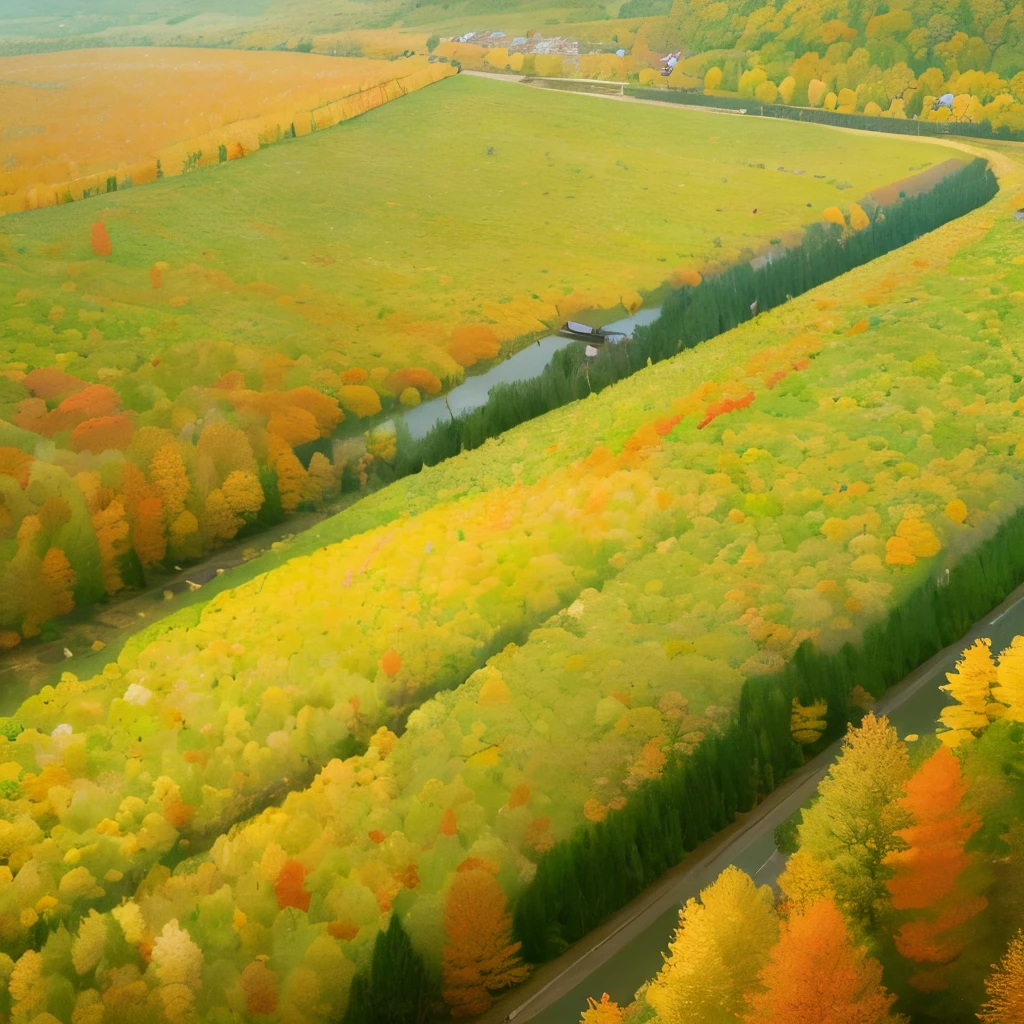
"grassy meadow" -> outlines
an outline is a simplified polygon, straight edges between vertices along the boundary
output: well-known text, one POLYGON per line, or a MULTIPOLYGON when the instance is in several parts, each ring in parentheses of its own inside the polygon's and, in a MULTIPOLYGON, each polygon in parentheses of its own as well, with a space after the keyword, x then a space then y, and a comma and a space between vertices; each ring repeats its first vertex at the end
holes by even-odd
POLYGON ((631 306, 679 274, 747 258, 774 240, 788 240, 830 204, 847 205, 881 185, 948 159, 950 150, 901 140, 850 137, 809 126, 775 124, 540 92, 459 76, 338 126, 240 161, 81 203, 5 218, 0 224, 6 262, 0 297, 10 312, 2 331, 7 360, 27 368, 49 364, 56 352, 68 353, 63 369, 91 380, 102 366, 131 375, 152 356, 179 350, 187 378, 169 376, 161 387, 197 383, 191 348, 214 336, 263 353, 315 356, 319 378, 307 366, 303 381, 330 392, 337 372, 422 366, 442 379, 461 376, 460 360, 452 355, 452 332, 458 325, 487 325, 488 346, 531 334, 587 307, 631 306), (110 233, 112 257, 97 260, 90 248, 90 227, 99 219, 110 233), (151 267, 162 265, 161 290, 151 288, 151 267))

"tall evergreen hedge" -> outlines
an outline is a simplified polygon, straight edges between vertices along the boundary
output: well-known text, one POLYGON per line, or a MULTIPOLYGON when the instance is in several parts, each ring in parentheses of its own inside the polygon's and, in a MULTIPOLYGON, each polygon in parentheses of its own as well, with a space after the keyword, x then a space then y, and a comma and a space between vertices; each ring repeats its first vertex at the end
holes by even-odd
POLYGON ((649 326, 637 328, 630 343, 602 346, 597 356, 587 361, 582 342, 560 350, 538 378, 494 386, 484 406, 437 424, 422 439, 413 440, 400 424, 395 469, 400 477, 473 448, 515 426, 617 382, 651 362, 657 362, 690 348, 837 276, 893 250, 988 202, 998 192, 998 182, 984 160, 976 159, 939 181, 931 190, 875 210, 871 224, 861 232, 845 233, 826 221, 808 227, 803 242, 755 271, 747 262, 706 278, 696 287, 686 286, 668 295, 658 319, 649 326))
POLYGON ((751 810, 759 794, 767 794, 804 760, 790 733, 790 710, 794 696, 805 706, 817 700, 828 701, 827 729, 822 744, 841 736, 853 711, 848 696, 858 684, 876 697, 943 648, 963 636, 967 629, 1024 581, 1024 510, 1020 510, 937 581, 931 580, 916 590, 881 623, 868 629, 860 646, 847 644, 835 654, 825 654, 805 642, 781 674, 747 680, 742 689, 736 721, 721 734, 707 737, 690 758, 672 758, 660 779, 645 784, 622 810, 611 814, 600 824, 584 827, 542 857, 534 880, 518 901, 513 923, 525 957, 534 963, 548 960, 589 932, 682 859, 685 853, 733 820, 736 811, 751 810))

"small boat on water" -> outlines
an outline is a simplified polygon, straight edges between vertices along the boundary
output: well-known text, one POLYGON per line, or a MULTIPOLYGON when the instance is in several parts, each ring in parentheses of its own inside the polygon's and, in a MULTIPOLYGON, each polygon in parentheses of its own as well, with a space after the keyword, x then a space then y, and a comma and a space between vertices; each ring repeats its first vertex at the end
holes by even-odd
POLYGON ((591 326, 570 320, 565 323, 559 332, 564 336, 586 341, 593 345, 607 343, 616 344, 626 339, 627 335, 621 332, 608 331, 603 328, 591 326))

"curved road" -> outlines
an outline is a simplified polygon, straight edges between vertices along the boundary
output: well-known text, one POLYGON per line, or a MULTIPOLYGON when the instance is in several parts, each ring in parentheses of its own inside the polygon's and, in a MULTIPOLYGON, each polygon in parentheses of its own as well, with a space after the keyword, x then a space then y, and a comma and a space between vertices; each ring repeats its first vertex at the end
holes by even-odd
MULTIPOLYGON (((478 1020, 480 1024, 533 1021, 537 1024, 578 1024, 588 996, 598 998, 605 991, 622 1004, 630 1002, 636 990, 657 972, 677 920, 679 906, 711 882, 726 866, 735 865, 752 875, 758 883, 773 883, 784 862, 775 848, 772 830, 811 797, 840 749, 839 740, 787 780, 758 807, 703 844, 674 869, 561 957, 539 968, 527 983, 507 995, 478 1020)), ((902 736, 914 733, 924 735, 934 730, 940 710, 949 700, 939 687, 965 647, 979 637, 990 637, 996 650, 1004 648, 1017 633, 1024 634, 1024 584, 966 634, 891 688, 874 710, 888 716, 902 736)))

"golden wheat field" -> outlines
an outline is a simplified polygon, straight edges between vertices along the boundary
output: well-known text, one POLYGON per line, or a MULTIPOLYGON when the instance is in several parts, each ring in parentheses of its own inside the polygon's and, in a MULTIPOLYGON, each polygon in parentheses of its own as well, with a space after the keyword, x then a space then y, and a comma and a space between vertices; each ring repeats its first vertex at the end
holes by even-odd
POLYGON ((0 108, 5 111, 0 137, 0 213, 18 212, 107 192, 240 157, 280 138, 326 128, 452 73, 445 64, 428 64, 426 57, 389 61, 282 52, 216 51, 199 49, 119 48, 36 54, 0 59, 0 108))

